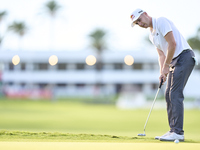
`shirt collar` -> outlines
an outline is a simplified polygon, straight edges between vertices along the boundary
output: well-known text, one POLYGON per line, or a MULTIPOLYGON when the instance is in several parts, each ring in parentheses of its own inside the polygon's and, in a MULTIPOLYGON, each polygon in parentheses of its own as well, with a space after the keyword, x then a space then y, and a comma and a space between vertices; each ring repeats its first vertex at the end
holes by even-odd
POLYGON ((156 28, 156 18, 153 18, 152 16, 152 20, 153 32, 152 30, 151 34, 155 34, 156 28))

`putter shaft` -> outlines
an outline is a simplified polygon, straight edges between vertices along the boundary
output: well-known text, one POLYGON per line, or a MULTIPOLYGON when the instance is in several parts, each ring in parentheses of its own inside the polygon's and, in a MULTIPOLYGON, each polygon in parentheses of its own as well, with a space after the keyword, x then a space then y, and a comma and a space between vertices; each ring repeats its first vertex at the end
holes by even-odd
POLYGON ((156 95, 153 102, 149 113, 145 124, 144 127, 144 135, 145 133, 145 129, 148 121, 153 108, 158 94, 160 90, 160 88, 158 88, 156 95))
POLYGON ((145 132, 146 126, 148 121, 153 108, 158 94, 160 90, 163 83, 163 79, 162 78, 158 89, 155 97, 153 102, 149 113, 146 121, 144 127, 144 134, 140 134, 140 135, 138 133, 138 136, 142 136, 146 136, 145 132))

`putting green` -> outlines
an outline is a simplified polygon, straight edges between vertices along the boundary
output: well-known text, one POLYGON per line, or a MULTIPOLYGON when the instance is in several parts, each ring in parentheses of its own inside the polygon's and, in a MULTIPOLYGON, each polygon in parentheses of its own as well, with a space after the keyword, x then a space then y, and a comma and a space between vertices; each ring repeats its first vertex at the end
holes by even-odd
POLYGON ((37 150, 35 149, 40 150, 67 150, 65 149, 74 150, 100 150, 131 150, 135 149, 140 150, 150 149, 159 150, 178 150, 176 149, 186 150, 190 149, 195 150, 200 149, 200 144, 192 143, 177 143, 179 144, 171 143, 105 143, 85 142, 0 142, 0 149, 3 150, 37 150))

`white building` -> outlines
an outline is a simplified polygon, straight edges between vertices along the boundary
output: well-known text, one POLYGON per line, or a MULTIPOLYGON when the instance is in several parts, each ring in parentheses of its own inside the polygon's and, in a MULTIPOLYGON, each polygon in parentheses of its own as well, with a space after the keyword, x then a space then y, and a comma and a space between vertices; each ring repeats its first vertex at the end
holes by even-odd
MULTIPOLYGON (((157 54, 155 50, 142 50, 130 51, 107 51, 103 52, 102 56, 103 68, 100 72, 95 69, 95 65, 89 67, 85 62, 85 60, 88 55, 96 55, 94 51, 87 50, 83 51, 0 51, 0 62, 2 65, 2 73, 1 78, 3 85, 4 92, 9 96, 29 97, 31 96, 35 97, 43 95, 45 97, 50 97, 53 90, 54 96, 92 96, 101 94, 106 95, 113 95, 124 90, 133 92, 141 92, 150 96, 154 95, 158 87, 159 68, 157 54), (129 66, 124 63, 124 57, 127 55, 131 55, 134 59, 133 65, 129 66), (52 67, 49 63, 48 60, 51 55, 56 55, 58 58, 58 63, 52 67), (13 65, 12 58, 16 55, 20 56, 20 63, 17 65, 13 65), (98 81, 101 85, 100 90, 96 85, 98 81)), ((196 66, 185 89, 185 96, 198 98, 200 95, 199 89, 200 81, 200 67, 196 66)), ((196 54, 199 61, 200 56, 196 54)), ((165 91, 163 87, 161 91, 165 91)))

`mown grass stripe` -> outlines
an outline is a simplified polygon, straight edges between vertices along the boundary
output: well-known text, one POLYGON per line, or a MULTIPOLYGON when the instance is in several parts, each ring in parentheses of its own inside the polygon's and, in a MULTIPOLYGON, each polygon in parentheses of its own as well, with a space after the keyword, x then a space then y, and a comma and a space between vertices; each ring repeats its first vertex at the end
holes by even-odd
MULTIPOLYGON (((92 134, 73 134, 69 133, 49 132, 34 132, 20 131, 16 131, 0 130, 0 141, 40 141, 45 142, 43 141, 50 142, 48 141, 67 142, 73 142, 71 141, 78 142, 116 142, 139 143, 143 142, 148 143, 157 143, 162 142, 149 137, 130 137, 124 136, 108 135, 104 135, 96 134, 98 135, 92 134)), ((199 143, 191 140, 187 140, 184 142, 189 143, 199 143)))

